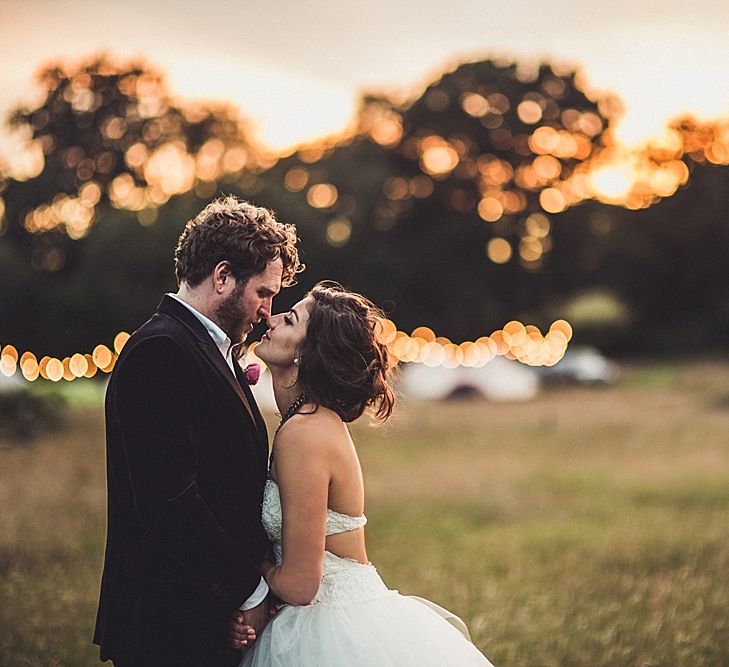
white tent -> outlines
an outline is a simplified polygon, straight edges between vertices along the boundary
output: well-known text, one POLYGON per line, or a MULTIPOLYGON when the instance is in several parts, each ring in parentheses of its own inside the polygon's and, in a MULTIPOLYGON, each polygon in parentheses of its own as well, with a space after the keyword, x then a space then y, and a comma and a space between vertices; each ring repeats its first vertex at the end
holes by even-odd
POLYGON ((399 389, 403 397, 421 400, 440 400, 462 392, 476 393, 491 401, 523 401, 532 399, 537 395, 539 388, 539 378, 533 369, 518 362, 508 360, 502 357, 496 357, 480 368, 460 366, 455 368, 431 367, 421 363, 409 363, 403 368, 402 379, 399 389))
MULTIPOLYGON (((496 357, 483 367, 477 368, 460 366, 456 368, 430 367, 421 363, 410 363, 403 366, 398 391, 405 399, 426 400, 441 400, 463 391, 479 394, 489 401, 499 402, 512 401, 524 401, 533 399, 539 391, 540 383, 537 373, 533 369, 518 362, 508 360, 502 357, 496 357)), ((271 373, 265 370, 252 390, 260 409, 264 411, 277 411, 272 388, 271 373)))

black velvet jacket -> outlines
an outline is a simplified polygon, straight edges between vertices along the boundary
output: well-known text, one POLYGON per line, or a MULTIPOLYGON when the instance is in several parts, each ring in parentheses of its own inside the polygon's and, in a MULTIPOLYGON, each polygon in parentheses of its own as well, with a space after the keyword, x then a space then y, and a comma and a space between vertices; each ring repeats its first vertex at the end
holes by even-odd
POLYGON ((235 663, 237 657, 227 646, 228 625, 234 610, 252 594, 260 579, 258 567, 269 547, 260 519, 268 450, 266 427, 241 372, 236 380, 206 329, 186 307, 165 295, 156 314, 129 339, 112 374, 106 396, 108 528, 104 568, 94 641, 100 646, 101 660, 113 659, 117 666, 164 665, 210 667, 235 663))

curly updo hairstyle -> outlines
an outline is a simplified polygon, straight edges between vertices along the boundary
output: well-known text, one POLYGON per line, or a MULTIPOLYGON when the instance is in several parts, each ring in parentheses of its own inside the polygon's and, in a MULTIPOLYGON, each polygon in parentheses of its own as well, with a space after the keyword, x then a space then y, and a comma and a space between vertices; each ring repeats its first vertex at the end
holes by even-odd
POLYGON ((335 282, 325 281, 315 285, 309 294, 313 299, 305 338, 299 349, 299 365, 298 384, 311 403, 329 408, 338 414, 345 423, 359 418, 367 407, 372 407, 376 418, 384 422, 390 415, 394 405, 394 394, 389 383, 391 372, 387 349, 377 338, 378 320, 384 317, 383 313, 365 297, 347 290, 335 282))
POLYGON ((296 275, 304 269, 298 258, 296 229, 293 225, 280 223, 271 211, 231 196, 226 196, 215 200, 209 204, 194 218, 187 223, 179 239, 175 252, 175 269, 178 283, 184 281, 192 287, 196 287, 211 274, 214 268, 219 262, 227 260, 230 264, 232 274, 239 284, 245 283, 252 276, 264 271, 269 262, 280 258, 283 265, 282 286, 294 285, 296 275))

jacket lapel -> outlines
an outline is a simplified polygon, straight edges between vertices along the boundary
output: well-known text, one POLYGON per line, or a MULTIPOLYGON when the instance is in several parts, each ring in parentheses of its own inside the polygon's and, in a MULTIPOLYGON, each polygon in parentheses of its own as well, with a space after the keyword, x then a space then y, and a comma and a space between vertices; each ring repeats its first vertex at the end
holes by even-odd
POLYGON ((255 400, 253 396, 252 391, 245 377, 242 369, 238 363, 234 362, 236 377, 245 397, 246 397, 254 415, 254 421, 261 440, 260 445, 261 450, 267 471, 268 449, 268 442, 267 431, 265 423, 255 400))
POLYGON ((159 312, 173 317, 185 326, 193 335, 202 354, 218 372, 227 385, 234 391, 245 408, 259 436, 263 432, 265 440, 265 427, 259 414, 257 420, 252 407, 255 403, 249 389, 247 396, 241 384, 228 365, 219 350, 203 325, 191 311, 171 297, 165 295, 158 309, 159 312), (264 425, 263 431, 261 431, 261 425, 264 425))

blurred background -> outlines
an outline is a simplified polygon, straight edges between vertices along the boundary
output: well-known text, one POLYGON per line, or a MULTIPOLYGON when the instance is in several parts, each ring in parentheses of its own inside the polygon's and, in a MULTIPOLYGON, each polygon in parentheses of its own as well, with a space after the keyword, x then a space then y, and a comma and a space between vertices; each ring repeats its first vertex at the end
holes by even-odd
MULTIPOLYGON (((729 665, 729 536, 725 527, 729 498, 729 120, 729 6, 722 2, 452 2, 432 7, 411 1, 318 2, 302 8, 285 2, 124 2, 0 2, 0 113, 0 657, 1 665, 94 665, 95 650, 89 646, 103 547, 105 514, 102 403, 105 381, 126 338, 153 312, 163 292, 176 290, 171 251, 185 223, 216 196, 231 193, 271 208, 298 229, 307 271, 277 298, 276 309, 287 308, 320 278, 335 279, 375 300, 388 313, 381 334, 402 367, 402 406, 392 425, 377 431, 356 427, 370 492, 370 555, 392 587, 430 597, 464 615, 480 648, 498 665, 729 665)), ((273 427, 276 419, 264 378, 257 392, 273 427)))

